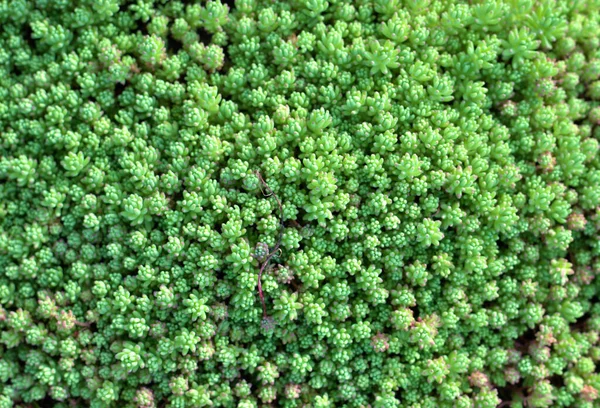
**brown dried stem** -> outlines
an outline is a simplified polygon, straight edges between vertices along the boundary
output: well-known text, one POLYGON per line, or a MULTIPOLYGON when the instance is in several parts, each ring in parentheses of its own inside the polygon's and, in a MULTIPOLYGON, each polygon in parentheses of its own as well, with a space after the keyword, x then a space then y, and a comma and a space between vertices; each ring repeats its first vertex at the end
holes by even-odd
POLYGON ((278 197, 263 179, 259 171, 256 171, 256 175, 261 184, 261 189, 263 196, 267 198, 272 196, 276 201, 278 205, 280 215, 279 230, 279 234, 278 239, 274 247, 269 252, 261 265, 258 276, 258 289, 263 311, 263 318, 267 318, 266 306, 262 286, 262 275, 269 264, 272 258, 280 249, 284 229, 283 218, 283 211, 282 204, 278 197))

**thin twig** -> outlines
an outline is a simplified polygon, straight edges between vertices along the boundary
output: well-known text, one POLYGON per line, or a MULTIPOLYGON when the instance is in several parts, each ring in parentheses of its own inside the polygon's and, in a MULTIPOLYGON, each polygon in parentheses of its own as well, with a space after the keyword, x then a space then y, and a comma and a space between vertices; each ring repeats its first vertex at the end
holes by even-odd
POLYGON ((280 249, 284 229, 283 218, 283 211, 281 202, 274 192, 263 179, 259 171, 256 171, 256 175, 261 183, 261 191, 266 198, 273 196, 278 204, 280 214, 279 231, 278 239, 275 246, 270 250, 261 266, 258 276, 258 289, 263 311, 263 318, 267 318, 266 306, 262 286, 262 275, 272 258, 280 249))

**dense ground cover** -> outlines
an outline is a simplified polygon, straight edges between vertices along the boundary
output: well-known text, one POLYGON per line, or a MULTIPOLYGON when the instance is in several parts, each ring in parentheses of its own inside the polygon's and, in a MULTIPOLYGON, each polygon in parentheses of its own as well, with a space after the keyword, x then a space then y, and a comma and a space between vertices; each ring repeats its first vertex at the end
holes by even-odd
POLYGON ((287 407, 599 407, 600 311, 598 296, 600 205, 600 2, 592 1, 317 0, 208 2, 151 0, 0 0, 0 407, 248 407, 269 405, 287 407))

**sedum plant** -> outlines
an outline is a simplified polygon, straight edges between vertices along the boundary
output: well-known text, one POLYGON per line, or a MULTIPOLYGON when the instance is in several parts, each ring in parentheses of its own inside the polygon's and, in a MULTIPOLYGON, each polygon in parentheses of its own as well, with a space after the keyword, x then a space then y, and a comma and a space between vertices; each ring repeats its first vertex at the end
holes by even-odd
POLYGON ((600 3, 596 0, 386 0, 198 1, 158 0, 0 0, 0 408, 89 406, 93 408, 292 407, 375 407, 388 408, 597 407, 600 402, 600 302, 600 152, 600 3))

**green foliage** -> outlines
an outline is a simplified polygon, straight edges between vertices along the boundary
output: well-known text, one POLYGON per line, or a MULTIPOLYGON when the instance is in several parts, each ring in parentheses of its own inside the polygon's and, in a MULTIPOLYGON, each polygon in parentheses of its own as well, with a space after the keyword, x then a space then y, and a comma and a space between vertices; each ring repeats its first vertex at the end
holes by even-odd
POLYGON ((98 408, 310 406, 316 407, 594 407, 600 402, 600 309, 599 303, 600 237, 600 5, 599 1, 533 0, 328 0, 88 1, 0 0, 0 407, 88 406, 98 408))

